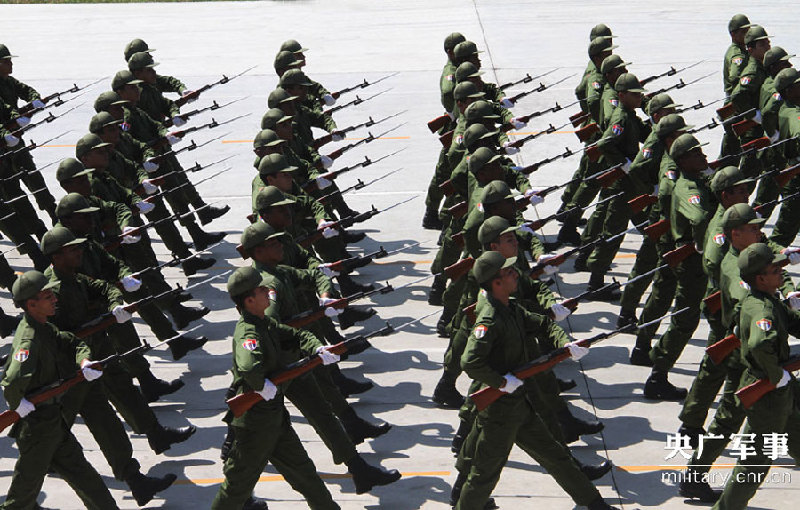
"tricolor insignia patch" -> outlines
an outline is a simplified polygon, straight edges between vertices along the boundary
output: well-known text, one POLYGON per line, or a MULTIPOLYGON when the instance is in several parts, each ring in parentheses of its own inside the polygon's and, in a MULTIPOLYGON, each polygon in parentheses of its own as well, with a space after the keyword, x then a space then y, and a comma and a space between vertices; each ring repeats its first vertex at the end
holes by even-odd
POLYGON ((482 203, 480 202, 479 201, 476 205, 476 209, 481 212, 484 212, 484 208, 482 203))
POLYGON ((714 235, 713 240, 716 244, 721 246, 725 243, 725 239, 726 239, 724 234, 721 233, 719 234, 714 235))
POLYGON ((732 63, 733 63, 736 65, 741 65, 743 61, 744 60, 740 57, 736 57, 732 59, 732 63))
POLYGON ((27 360, 29 356, 29 350, 21 349, 19 349, 14 355, 14 360, 21 363, 27 360))
POLYGON ((756 324, 759 329, 761 329, 766 332, 771 330, 772 325, 772 321, 771 320, 765 318, 757 321, 756 320, 756 324))
POLYGON ((688 202, 691 204, 697 205, 700 204, 701 200, 700 196, 698 195, 693 195, 688 198, 688 202))
POLYGON ((780 93, 779 92, 775 92, 772 96, 774 100, 778 101, 782 101, 782 97, 780 93))
POLYGON ((750 289, 750 288, 749 284, 742 280, 740 280, 739 284, 741 288, 742 288, 749 291, 750 289))
POLYGON ((463 140, 463 136, 462 135, 458 135, 456 138, 456 145, 462 145, 463 140))
POLYGON ((454 81, 454 75, 452 74, 448 75, 446 75, 445 79, 449 81, 454 81))
POLYGON ((665 175, 668 179, 673 180, 677 180, 677 174, 675 171, 671 170, 668 170, 665 175))
POLYGON ((652 156, 652 150, 649 148, 645 148, 642 150, 642 154, 645 159, 650 159, 652 156))
POLYGON ((611 129, 613 134, 616 136, 620 136, 623 132, 624 130, 623 126, 618 124, 614 124, 611 129))
POLYGON ((742 77, 740 81, 741 85, 747 85, 751 82, 751 78, 748 76, 744 76, 746 77, 742 77))
POLYGON ((277 301, 277 293, 275 289, 271 289, 271 287, 268 291, 269 300, 275 302, 277 301))
POLYGON ((475 328, 474 332, 474 336, 478 339, 480 339, 484 337, 488 329, 485 325, 480 325, 475 328))
POLYGON ((242 344, 243 348, 249 351, 254 351, 256 348, 258 344, 257 340, 253 339, 246 339, 242 344))
POLYGON ((592 83, 592 87, 596 90, 600 90, 602 86, 601 85, 599 82, 595 81, 593 82, 592 83))
POLYGON ((612 106, 614 107, 618 107, 619 103, 617 99, 610 99, 609 101, 612 106))

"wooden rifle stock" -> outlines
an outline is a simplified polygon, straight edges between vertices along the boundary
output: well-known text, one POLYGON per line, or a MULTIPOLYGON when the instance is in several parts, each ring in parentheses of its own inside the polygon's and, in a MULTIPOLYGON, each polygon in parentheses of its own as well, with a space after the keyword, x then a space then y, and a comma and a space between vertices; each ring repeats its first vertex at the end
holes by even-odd
POLYGON ((477 302, 462 309, 462 312, 465 313, 470 324, 474 324, 477 318, 476 314, 476 310, 477 302))
POLYGON ((736 109, 733 103, 728 103, 717 109, 716 112, 719 119, 724 121, 730 117, 735 113, 736 109))
POLYGON ((742 135, 749 130, 759 125, 755 120, 751 119, 745 119, 738 122, 734 123, 731 127, 734 133, 738 136, 742 135))
POLYGON ((589 113, 581 111, 576 114, 570 115, 569 119, 573 126, 577 128, 585 121, 589 118, 589 113))
POLYGON ((452 265, 448 266, 443 270, 443 274, 448 278, 454 281, 458 280, 469 272, 474 265, 475 261, 474 257, 468 257, 458 261, 452 265))
POLYGON ((659 198, 655 195, 644 194, 637 197, 627 202, 631 210, 634 214, 642 211, 649 206, 657 202, 659 198))
POLYGON ((718 290, 703 299, 703 302, 706 306, 707 311, 712 315, 716 314, 721 308, 722 303, 721 298, 721 291, 718 290))
POLYGON ((452 196, 455 192, 455 188, 453 184, 451 179, 448 179, 442 183, 438 187, 443 193, 446 197, 452 196))
POLYGON ((693 243, 688 243, 684 245, 666 253, 663 257, 666 263, 667 262, 672 269, 678 265, 689 256, 697 252, 693 243))
POLYGON ((575 133, 579 140, 584 143, 588 140, 595 134, 601 132, 601 131, 597 123, 588 124, 582 128, 578 129, 575 133))
POLYGON ((447 114, 445 114, 436 118, 435 118, 427 123, 429 130, 433 133, 435 133, 448 124, 450 120, 450 116, 447 114))
POLYGON ((740 339, 733 334, 731 334, 716 342, 706 348, 706 353, 714 364, 718 365, 724 362, 725 359, 734 351, 742 345, 740 339))
POLYGON ((465 243, 464 236, 464 232, 462 231, 451 236, 451 240, 455 243, 458 248, 463 248, 465 243))
POLYGON ((624 169, 619 165, 611 169, 598 176, 596 179, 600 186, 604 188, 608 188, 614 183, 625 175, 624 169))
POLYGON ((602 155, 602 151, 595 145, 593 145, 586 148, 585 152, 588 158, 592 162, 597 162, 602 155))
POLYGON ((774 178, 779 187, 783 187, 787 185, 794 177, 800 174, 800 164, 796 164, 783 170, 777 174, 774 178))
POLYGON ((439 137, 439 141, 440 141, 443 147, 447 148, 451 146, 452 144, 453 137, 454 133, 454 129, 445 133, 439 137))
POLYGON ((468 211, 468 206, 466 201, 462 201, 452 206, 447 209, 449 214, 454 218, 460 218, 464 216, 468 211))
POLYGON ((651 240, 656 241, 669 231, 671 224, 670 220, 666 219, 662 219, 648 226, 644 229, 644 233, 649 236, 651 240))
MULTIPOLYGON (((753 383, 738 390, 736 394, 745 409, 749 409, 754 404, 763 396, 777 388, 769 379, 761 379, 753 383)), ((800 369, 800 358, 794 358, 782 366, 786 371, 791 372, 800 369)))

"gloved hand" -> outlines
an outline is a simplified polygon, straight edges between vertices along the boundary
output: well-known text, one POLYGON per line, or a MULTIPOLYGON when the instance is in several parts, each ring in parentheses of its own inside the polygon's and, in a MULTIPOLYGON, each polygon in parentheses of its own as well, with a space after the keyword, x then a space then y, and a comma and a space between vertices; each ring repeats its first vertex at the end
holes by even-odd
POLYGON ((272 400, 277 394, 277 387, 268 379, 264 379, 264 387, 260 390, 256 392, 266 401, 272 400))
MULTIPOLYGON (((129 226, 124 228, 122 233, 123 237, 121 241, 122 244, 135 244, 141 240, 141 236, 136 234, 132 234, 136 229, 136 227, 131 227, 129 226)), ((150 204, 152 210, 152 204, 150 204)))
POLYGON ((503 376, 506 382, 506 384, 502 387, 498 389, 503 392, 508 393, 512 393, 516 390, 523 385, 523 381, 519 379, 511 373, 507 373, 507 374, 503 376))
POLYGON ((134 277, 129 275, 122 277, 121 281, 123 288, 126 292, 134 292, 138 290, 141 286, 142 282, 134 277))
POLYGON ((579 360, 583 357, 589 352, 589 348, 578 345, 578 341, 574 341, 566 344, 565 346, 569 352, 570 356, 575 360, 579 360))
POLYGON ((128 311, 121 305, 117 305, 112 309, 112 313, 116 319, 117 323, 124 323, 132 319, 132 314, 128 311))
POLYGON ((559 322, 567 318, 571 314, 571 310, 563 305, 559 303, 554 303, 556 304, 551 305, 551 310, 555 321, 559 322))
POLYGON ((334 142, 338 142, 343 140, 344 138, 344 136, 339 132, 333 132, 332 135, 332 141, 334 142))
POLYGON ((790 382, 792 378, 791 373, 787 372, 789 371, 784 370, 783 373, 782 377, 778 383, 776 384, 776 388, 780 388, 785 386, 790 382))
POLYGON ((158 186, 152 183, 152 180, 148 179, 144 179, 141 183, 146 194, 151 195, 157 192, 158 190, 158 186))
POLYGON ((800 311, 800 292, 795 291, 788 294, 787 299, 788 299, 790 308, 795 311, 800 311))
POLYGON ((455 120, 455 116, 452 112, 448 112, 446 113, 452 122, 453 121, 455 120))
POLYGON ((544 255, 540 256, 536 263, 539 264, 544 264, 543 270, 544 274, 549 275, 556 273, 559 269, 559 265, 549 265, 547 261, 554 259, 557 255, 552 254, 550 255, 544 255))
POLYGON ((626 158, 625 162, 622 165, 622 169, 625 174, 628 174, 630 171, 631 163, 632 163, 630 159, 626 158))
POLYGON ((32 101, 32 106, 37 109, 41 109, 45 107, 45 103, 39 99, 36 99, 32 101))
POLYGON ((513 155, 518 153, 519 152, 519 148, 512 145, 511 146, 511 142, 506 142, 502 145, 507 155, 513 155))
POLYGON ((142 201, 136 203, 137 208, 138 208, 140 213, 145 214, 146 214, 153 210, 156 206, 151 203, 142 201))
POLYGON ((335 104, 336 103, 336 99, 330 94, 325 94, 322 98, 326 106, 331 106, 335 104))
POLYGON ((332 185, 332 182, 326 178, 321 176, 316 178, 316 184, 319 190, 323 190, 332 185))
POLYGON ((343 311, 328 305, 336 300, 335 299, 326 297, 320 297, 319 302, 320 306, 325 307, 324 314, 328 317, 334 317, 339 315, 343 311))
POLYGON ((770 142, 774 144, 775 142, 779 141, 780 137, 780 133, 777 129, 773 134, 769 136, 770 142))
POLYGON ((535 232, 527 225, 529 224, 524 224, 520 226, 516 229, 524 233, 529 233, 527 234, 535 235, 535 232))
POLYGON ((81 370, 85 379, 90 382, 95 380, 101 377, 103 373, 102 370, 91 368, 91 364, 95 362, 87 359, 81 363, 81 370))
POLYGON ((540 204, 544 202, 544 197, 537 194, 537 190, 531 189, 527 191, 524 194, 531 204, 531 205, 535 206, 540 204))
POLYGON ((339 231, 337 229, 329 227, 325 227, 322 233, 322 234, 325 239, 329 239, 331 238, 339 235, 339 231))
POLYGON ((326 276, 330 278, 334 277, 339 275, 339 272, 335 271, 330 268, 330 264, 325 263, 327 264, 321 264, 318 266, 321 272, 326 276))
POLYGON ((173 145, 179 143, 181 140, 181 138, 172 134, 167 134, 166 137, 167 141, 169 145, 173 145))
POLYGON ((180 127, 186 124, 187 122, 185 119, 179 116, 176 116, 171 119, 172 120, 172 124, 176 127, 180 127))
POLYGON ((143 162, 143 167, 147 173, 152 173, 156 171, 159 167, 158 163, 151 160, 147 160, 143 162))
POLYGON ((511 167, 511 169, 515 172, 520 172, 524 168, 526 167, 520 166, 515 166, 517 165, 511 167))
MULTIPOLYGON (((182 93, 183 98, 184 97, 188 95, 193 93, 194 91, 187 90, 182 93)), ((194 96, 187 101, 187 105, 189 103, 191 103, 197 100, 197 96, 194 96)))
POLYGON ((505 108, 509 109, 513 107, 515 103, 513 102, 509 99, 505 97, 500 101, 500 105, 504 107, 505 108))
POLYGON ((790 264, 793 265, 800 264, 800 251, 785 248, 780 252, 785 255, 786 255, 788 259, 790 264))
POLYGON ((520 129, 526 126, 528 124, 527 123, 521 120, 520 120, 515 117, 510 120, 510 122, 515 129, 520 129))
POLYGON ((763 119, 762 118, 762 114, 760 110, 756 110, 755 114, 751 119, 756 122, 756 123, 761 124, 763 119))
POLYGON ((33 411, 35 410, 35 406, 29 401, 23 397, 20 401, 19 405, 15 410, 20 418, 24 418, 33 411))
POLYGON ((316 353, 321 360, 323 365, 327 365, 331 364, 336 363, 340 360, 340 356, 336 354, 329 351, 330 346, 321 346, 317 348, 316 353))
POLYGON ((14 147, 20 142, 20 138, 17 137, 11 134, 6 134, 4 137, 5 144, 9 147, 14 147))
POLYGON ((328 169, 333 163, 333 159, 325 155, 321 155, 320 158, 324 169, 328 169))
POLYGON ((30 117, 25 116, 21 116, 16 119, 16 124, 20 127, 24 127, 29 124, 31 120, 30 117))

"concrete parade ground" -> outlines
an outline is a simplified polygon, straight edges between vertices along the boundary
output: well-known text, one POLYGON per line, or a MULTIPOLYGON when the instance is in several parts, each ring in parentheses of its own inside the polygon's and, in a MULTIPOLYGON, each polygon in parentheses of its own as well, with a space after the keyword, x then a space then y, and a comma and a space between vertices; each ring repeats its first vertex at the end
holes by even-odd
MULTIPOLYGON (((184 167, 230 158, 216 168, 230 170, 197 186, 206 202, 231 205, 231 212, 204 228, 229 234, 212 252, 218 264, 188 279, 175 267, 164 271, 169 283, 185 286, 247 264, 235 250, 251 209, 252 141, 277 80, 272 63, 282 41, 292 37, 308 48, 306 73, 332 91, 397 72, 377 85, 356 92, 362 99, 382 91, 382 95, 333 114, 339 128, 401 112, 399 116, 369 129, 373 135, 396 129, 341 156, 331 170, 404 149, 381 163, 341 175, 336 182, 342 188, 400 170, 345 197, 358 212, 411 200, 352 228, 367 233, 367 239, 348 248, 355 254, 419 245, 374 262, 353 274, 356 281, 399 286, 429 275, 439 232, 421 229, 425 194, 441 146, 425 123, 443 113, 437 86, 445 56, 441 44, 448 33, 459 30, 481 50, 485 82, 503 83, 556 70, 541 79, 512 89, 512 94, 565 78, 563 82, 519 101, 513 111, 516 116, 575 101, 573 90, 586 66, 589 29, 600 21, 609 25, 629 70, 641 78, 704 61, 685 72, 649 83, 648 91, 700 79, 669 94, 683 105, 722 99, 722 57, 730 42, 726 22, 739 11, 767 29, 773 43, 792 53, 800 50, 796 7, 790 3, 667 0, 662 2, 491 0, 315 1, 94 4, 64 5, 0 5, 0 39, 16 56, 13 75, 45 95, 107 77, 52 113, 78 108, 25 136, 27 141, 41 142, 62 135, 32 153, 45 178, 56 199, 64 195, 54 176, 58 160, 74 156, 74 143, 87 132, 96 96, 109 88, 112 75, 125 67, 123 48, 137 36, 154 48, 159 73, 176 76, 193 89, 257 65, 251 72, 208 91, 183 110, 244 98, 230 106, 192 118, 186 127, 239 117, 234 122, 190 135, 195 142, 215 141, 178 157, 184 167)), ((436 336, 437 313, 401 331, 372 341, 374 347, 341 363, 346 376, 374 381, 374 389, 350 399, 359 416, 393 424, 391 432, 357 447, 368 462, 403 472, 400 481, 358 496, 344 465, 335 465, 328 450, 303 417, 287 402, 294 427, 336 501, 345 509, 446 509, 456 472, 450 446, 458 422, 457 411, 438 408, 430 398, 440 374, 447 340, 436 336)), ((650 369, 629 364, 633 335, 617 335, 597 345, 579 362, 568 360, 555 368, 560 377, 576 379, 577 387, 564 394, 576 416, 603 420, 606 429, 570 445, 576 457, 590 464, 609 458, 616 468, 595 483, 607 501, 623 509, 704 507, 679 497, 674 478, 687 461, 680 453, 668 460, 667 437, 678 432, 681 403, 645 401, 642 388, 650 369)), ((184 379, 185 387, 151 405, 163 425, 198 427, 193 437, 156 457, 143 435, 131 435, 135 456, 149 475, 178 474, 178 481, 148 504, 146 508, 207 509, 223 479, 220 446, 226 433, 224 393, 231 381, 231 337, 238 315, 226 293, 226 276, 192 290, 196 302, 212 309, 194 332, 211 340, 176 363, 163 346, 147 354, 156 377, 184 379)), ((575 504, 543 469, 519 449, 514 449, 493 495, 501 509, 569 509, 575 504)), ((430 278, 371 300, 378 315, 345 331, 348 336, 402 324, 438 310, 427 303, 430 278)), ((526 144, 514 158, 522 166, 581 146, 567 117, 580 109, 575 105, 540 117, 512 135, 514 139, 555 126, 558 130, 526 144)), ((616 327, 618 303, 585 302, 561 325, 578 340, 616 327)), ((749 508, 788 509, 800 490, 794 467, 773 467, 778 476, 762 485, 749 508)), ((116 480, 86 426, 79 419, 73 429, 89 460, 103 477, 121 509, 139 508, 124 483, 116 480)), ((274 509, 306 509, 306 503, 269 465, 254 491, 274 509)), ((709 330, 704 318, 669 378, 676 386, 689 388, 702 358, 709 330)), ((46 508, 81 509, 80 500, 61 478, 47 476, 38 502, 46 508)), ((530 176, 534 188, 567 182, 579 162, 578 155, 548 164, 530 176)), ((628 234, 607 276, 625 282, 643 238, 638 233, 628 234)), ((585 290, 589 273, 575 273, 569 260, 555 277, 554 293, 566 299, 585 290)), ((0 494, 7 492, 17 455, 16 443, 5 433, 0 440, 0 494)), ((721 488, 736 459, 729 450, 712 470, 712 486, 721 488)), ((558 192, 525 212, 530 220, 554 214, 560 204, 558 192)), ((710 160, 717 158, 722 131, 720 127, 698 133, 710 160)), ((719 104, 685 113, 686 122, 698 126, 710 123, 719 104)), ((368 135, 364 128, 322 148, 322 155, 368 135)), ((17 272, 32 268, 31 260, 13 250, 5 255, 17 272)), ((551 221, 537 234, 553 241, 560 225, 551 221)), ((156 341, 150 329, 136 316, 136 328, 147 341, 156 341)), ((156 236, 152 245, 162 262, 171 256, 156 236)), ((0 292, 2 309, 15 313, 9 291, 0 292)), ((210 170, 190 175, 194 183, 214 172, 210 170)), ((464 374, 457 383, 464 394, 470 382, 464 374)), ((787 455, 774 464, 794 466, 787 455)), ((355 98, 353 91, 340 99, 338 105, 355 98)), ((7 353, 11 338, 5 338, 0 353, 7 353)), ((764 231, 772 230, 777 209, 764 231)), ((4 238, 0 251, 13 246, 4 238)))

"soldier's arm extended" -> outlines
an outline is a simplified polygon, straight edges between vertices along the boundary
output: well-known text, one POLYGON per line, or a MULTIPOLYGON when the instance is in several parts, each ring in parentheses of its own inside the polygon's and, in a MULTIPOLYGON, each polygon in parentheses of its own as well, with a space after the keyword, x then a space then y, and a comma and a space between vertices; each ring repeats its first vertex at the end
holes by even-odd
POLYGON ((524 300, 538 304, 539 310, 533 309, 537 313, 545 314, 550 307, 558 302, 548 285, 537 279, 535 279, 523 274, 520 277, 519 282, 520 294, 524 300))
MULTIPOLYGON (((41 95, 32 87, 18 80, 12 76, 7 77, 13 85, 14 91, 18 98, 26 101, 31 102, 38 99, 41 99, 41 95)), ((15 107, 15 104, 10 106, 15 107)))
POLYGON ((311 355, 315 353, 317 349, 323 345, 321 341, 316 336, 310 332, 302 329, 296 329, 278 322, 271 318, 266 318, 267 322, 269 323, 270 333, 277 335, 277 337, 282 349, 289 350, 298 348, 307 355, 311 355))
POLYGON ((331 115, 316 112, 304 107, 300 107, 304 110, 303 114, 305 114, 309 120, 311 126, 327 131, 328 133, 332 133, 337 130, 337 126, 331 115))
POLYGON ((157 75, 156 80, 156 86, 161 93, 170 92, 183 94, 187 89, 186 85, 176 77, 165 75, 157 75))
MULTIPOLYGON (((247 342, 247 347, 243 349, 234 349, 234 363, 239 374, 250 389, 257 391, 262 390, 270 361, 264 359, 264 355, 261 347, 261 342, 270 340, 262 338, 261 332, 257 328, 250 324, 246 324, 241 333, 234 335, 234 342, 247 342)), ((237 334, 241 325, 241 321, 237 329, 237 334)))
POLYGON ((758 101, 760 88, 760 84, 756 83, 755 77, 748 74, 740 77, 731 94, 730 101, 735 105, 737 113, 743 113, 758 105, 758 101))
POLYGON ((784 370, 781 364, 785 361, 780 358, 779 348, 780 342, 777 326, 774 322, 772 307, 766 303, 758 309, 754 310, 753 300, 749 299, 742 305, 741 322, 740 328, 745 335, 741 342, 745 343, 744 352, 746 359, 751 365, 757 377, 766 376, 773 384, 777 384, 783 376, 784 370))
POLYGON ((623 151, 626 136, 630 136, 626 131, 626 126, 622 114, 622 108, 619 107, 615 109, 603 134, 596 146, 606 158, 607 166, 617 165, 623 163, 627 160, 627 156, 623 151))
POLYGON ((705 241, 705 236, 709 220, 713 214, 712 205, 707 203, 708 199, 695 188, 690 187, 689 192, 687 197, 673 197, 673 201, 677 204, 678 212, 684 216, 691 224, 693 240, 696 246, 701 249, 704 245, 705 241))
POLYGON ((532 312, 525 310, 525 327, 527 332, 538 338, 540 345, 550 345, 553 349, 562 347, 571 341, 566 332, 554 321, 548 316, 532 312))
POLYGON ((498 344, 501 340, 502 327, 495 323, 495 317, 481 314, 477 319, 474 327, 467 341, 466 347, 461 358, 461 365, 464 371, 474 380, 494 388, 499 388, 505 384, 504 374, 499 373, 489 365, 489 356, 493 348, 502 348, 498 344))
POLYGON ((22 399, 27 394, 37 366, 39 354, 37 347, 30 338, 22 338, 12 344, 12 351, 9 356, 0 384, 3 388, 3 394, 8 404, 9 409, 16 409, 22 399))

